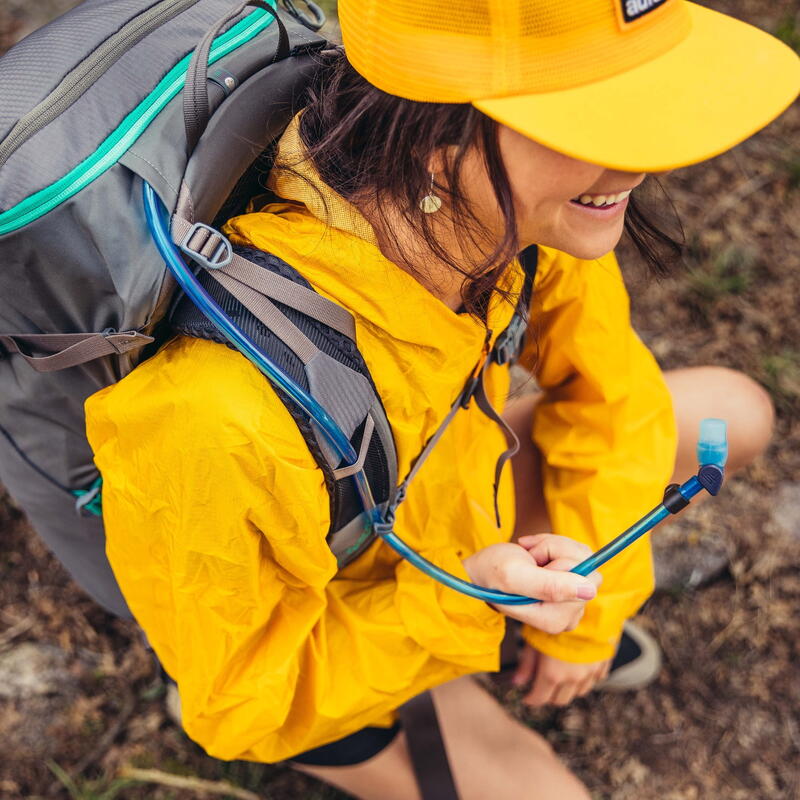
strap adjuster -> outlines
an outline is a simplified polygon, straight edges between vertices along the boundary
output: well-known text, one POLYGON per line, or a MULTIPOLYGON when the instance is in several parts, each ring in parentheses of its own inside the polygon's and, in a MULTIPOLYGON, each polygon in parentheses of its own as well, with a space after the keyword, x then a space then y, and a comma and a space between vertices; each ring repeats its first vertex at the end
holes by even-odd
POLYGON ((221 233, 212 227, 203 223, 195 222, 179 245, 180 250, 206 269, 220 269, 229 265, 233 257, 233 250, 230 241, 221 233))
POLYGON ((514 364, 520 355, 527 327, 527 319, 516 313, 508 326, 498 337, 492 352, 492 359, 497 365, 514 364))

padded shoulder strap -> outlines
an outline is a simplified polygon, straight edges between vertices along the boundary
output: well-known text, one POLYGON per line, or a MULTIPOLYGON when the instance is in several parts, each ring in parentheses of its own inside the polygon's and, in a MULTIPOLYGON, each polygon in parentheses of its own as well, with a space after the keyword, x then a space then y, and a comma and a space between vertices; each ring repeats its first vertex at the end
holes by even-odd
MULTIPOLYGON (((300 273, 278 257, 250 248, 236 248, 234 263, 224 270, 201 270, 198 280, 225 312, 267 356, 326 409, 342 427, 359 456, 359 463, 353 467, 340 465, 313 423, 281 390, 275 390, 291 414, 324 475, 331 502, 331 525, 327 540, 342 567, 357 557, 375 538, 370 528, 364 526, 363 510, 351 476, 362 463, 377 505, 385 507, 397 483, 396 453, 390 427, 369 370, 354 341, 354 329, 348 313, 318 295, 300 273)), ((184 296, 171 314, 171 324, 176 333, 228 344, 214 325, 184 296)))

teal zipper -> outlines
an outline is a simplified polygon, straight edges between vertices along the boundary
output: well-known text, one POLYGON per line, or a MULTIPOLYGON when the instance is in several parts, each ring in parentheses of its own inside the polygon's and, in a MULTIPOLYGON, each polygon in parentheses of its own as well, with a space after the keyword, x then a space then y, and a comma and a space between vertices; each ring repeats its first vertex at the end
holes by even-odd
POLYGON ((89 87, 135 45, 152 32, 190 7, 197 0, 162 0, 158 4, 139 14, 108 38, 64 77, 47 97, 20 118, 0 144, 0 168, 28 140, 60 115, 85 93, 89 87))
MULTIPOLYGON (((132 111, 94 153, 56 182, 34 194, 0 215, 0 235, 6 234, 25 226, 44 215, 83 189, 115 164, 119 159, 135 142, 153 120, 183 87, 191 56, 191 52, 171 69, 148 96, 132 111)), ((209 55, 210 65, 253 38, 274 23, 274 16, 263 9, 257 9, 215 40, 209 55)))

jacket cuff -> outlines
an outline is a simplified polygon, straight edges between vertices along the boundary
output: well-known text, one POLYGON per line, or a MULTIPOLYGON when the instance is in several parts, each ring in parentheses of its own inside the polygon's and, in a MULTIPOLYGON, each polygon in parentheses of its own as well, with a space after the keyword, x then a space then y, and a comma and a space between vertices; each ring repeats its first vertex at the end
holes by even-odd
POLYGON ((535 649, 549 656, 571 663, 594 663, 614 658, 622 632, 622 625, 617 634, 604 641, 592 640, 573 632, 556 635, 548 634, 523 624, 522 629, 522 635, 525 641, 535 649))

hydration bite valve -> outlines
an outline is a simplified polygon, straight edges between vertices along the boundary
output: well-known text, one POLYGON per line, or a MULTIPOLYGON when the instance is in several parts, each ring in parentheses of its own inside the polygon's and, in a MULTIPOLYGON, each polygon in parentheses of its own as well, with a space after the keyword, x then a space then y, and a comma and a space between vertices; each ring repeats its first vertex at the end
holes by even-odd
POLYGON ((725 465, 728 455, 728 446, 726 434, 727 426, 725 420, 713 418, 705 418, 700 425, 700 433, 697 448, 698 463, 701 467, 707 465, 715 465, 722 469, 725 465))
POLYGON ((718 494, 724 478, 724 468, 728 455, 728 447, 725 420, 709 418, 701 422, 699 439, 697 449, 699 468, 697 479, 704 489, 714 496, 718 494))

